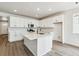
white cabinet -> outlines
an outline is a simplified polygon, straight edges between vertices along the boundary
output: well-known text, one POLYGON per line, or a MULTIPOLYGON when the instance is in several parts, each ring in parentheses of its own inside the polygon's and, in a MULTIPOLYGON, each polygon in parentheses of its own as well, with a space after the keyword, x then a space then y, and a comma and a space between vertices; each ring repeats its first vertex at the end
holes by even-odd
POLYGON ((29 19, 27 22, 27 19, 23 19, 24 23, 23 22, 24 26, 24 27, 28 27, 28 23, 29 19))
POLYGON ((63 22, 64 20, 64 15, 58 15, 56 16, 47 18, 40 21, 40 27, 54 27, 54 23, 63 22))
POLYGON ((14 32, 9 32, 8 41, 11 42, 16 41, 15 35, 16 36, 14 32))
POLYGON ((53 18, 49 18, 41 20, 40 25, 40 27, 53 27, 53 18))
POLYGON ((9 29, 9 37, 8 38, 10 42, 22 40, 23 39, 22 32, 24 31, 20 30, 17 29, 18 30, 14 29, 9 29))
POLYGON ((10 22, 9 20, 10 26, 11 27, 28 27, 28 24, 34 24, 34 27, 37 27, 39 22, 38 20, 33 19, 29 18, 25 18, 19 17, 10 16, 10 22))
POLYGON ((50 51, 51 51, 52 47, 53 33, 51 33, 41 36, 39 34, 31 33, 26 34, 28 35, 24 35, 24 45, 36 56, 42 56, 46 54, 50 51), (32 37, 32 35, 33 35, 33 36, 32 37), (33 40, 33 38, 34 38, 34 39, 33 40))
POLYGON ((59 15, 57 18, 57 22, 63 22, 64 18, 64 15, 59 15))
POLYGON ((26 19, 20 18, 18 22, 16 23, 19 24, 18 27, 24 27, 25 21, 24 20, 26 19))
POLYGON ((9 42, 17 41, 16 40, 16 34, 14 30, 10 31, 9 29, 9 33, 8 38, 9 42))
POLYGON ((37 27, 38 25, 38 23, 39 21, 35 19, 30 18, 26 17, 28 18, 25 18, 14 16, 10 16, 9 25, 9 29, 10 27, 9 32, 9 41, 11 42, 19 40, 22 40, 23 36, 23 34, 26 34, 27 30, 26 26, 27 27, 29 26, 27 25, 31 23, 35 25, 34 27, 37 27))
MULTIPOLYGON (((17 18, 13 19, 15 22, 13 25, 15 25, 15 27, 19 27, 20 25, 20 23, 19 18, 17 18)), ((12 19, 11 19, 11 20, 12 20, 12 19)))
POLYGON ((25 20, 24 22, 25 19, 18 17, 10 17, 10 21, 9 24, 10 22, 10 27, 24 27, 25 20))
POLYGON ((57 16, 56 16, 53 18, 54 22, 63 22, 64 18, 64 15, 59 15, 57 16))
POLYGON ((14 17, 10 17, 9 22, 9 27, 16 27, 16 20, 15 22, 16 18, 14 17))

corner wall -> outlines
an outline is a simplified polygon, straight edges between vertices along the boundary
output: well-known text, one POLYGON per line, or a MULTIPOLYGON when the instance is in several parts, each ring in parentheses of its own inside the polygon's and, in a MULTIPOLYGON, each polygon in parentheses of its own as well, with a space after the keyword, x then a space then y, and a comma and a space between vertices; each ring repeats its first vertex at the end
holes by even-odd
POLYGON ((64 27, 64 43, 66 43, 78 46, 79 48, 79 34, 75 34, 71 32, 73 32, 73 21, 72 23, 73 19, 73 14, 75 13, 79 13, 79 8, 74 8, 76 9, 69 10, 64 13, 65 14, 64 27))

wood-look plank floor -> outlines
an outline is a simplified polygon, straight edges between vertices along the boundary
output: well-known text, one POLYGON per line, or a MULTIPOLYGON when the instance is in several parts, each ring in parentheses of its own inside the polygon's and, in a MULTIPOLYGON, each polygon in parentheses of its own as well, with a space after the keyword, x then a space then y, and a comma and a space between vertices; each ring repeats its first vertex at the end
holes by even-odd
MULTIPOLYGON (((8 42, 8 36, 6 35, 0 35, 0 56, 33 56, 33 54, 24 46, 23 41, 11 42, 13 43, 8 42)), ((79 47, 75 47, 67 44, 63 44, 57 41, 53 41, 53 49, 51 51, 44 55, 45 56, 79 56, 79 47)))
POLYGON ((53 41, 53 49, 52 52, 49 52, 50 55, 53 56, 75 56, 79 56, 79 47, 73 46, 68 44, 64 44, 60 42, 56 41, 53 41), (53 55, 53 53, 51 53, 54 52, 56 54, 53 55))
POLYGON ((72 45, 66 44, 60 43, 62 42, 56 41, 54 39, 53 44, 53 49, 45 55, 43 56, 79 56, 79 47, 74 46, 72 45))
POLYGON ((8 36, 6 35, 0 35, 0 56, 33 56, 33 54, 24 46, 23 41, 11 42, 13 43, 8 42, 8 36))

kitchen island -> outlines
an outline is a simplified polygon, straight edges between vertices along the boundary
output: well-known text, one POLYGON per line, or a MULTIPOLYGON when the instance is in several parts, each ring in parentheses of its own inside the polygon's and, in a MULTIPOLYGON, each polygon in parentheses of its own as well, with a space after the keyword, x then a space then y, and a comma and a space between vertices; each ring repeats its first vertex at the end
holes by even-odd
POLYGON ((26 33, 28 34, 24 35, 24 45, 34 54, 32 55, 38 56, 42 56, 49 52, 50 50, 51 52, 52 46, 53 33, 49 32, 51 33, 42 33, 36 34, 38 33, 34 33, 30 32, 32 33, 26 33))

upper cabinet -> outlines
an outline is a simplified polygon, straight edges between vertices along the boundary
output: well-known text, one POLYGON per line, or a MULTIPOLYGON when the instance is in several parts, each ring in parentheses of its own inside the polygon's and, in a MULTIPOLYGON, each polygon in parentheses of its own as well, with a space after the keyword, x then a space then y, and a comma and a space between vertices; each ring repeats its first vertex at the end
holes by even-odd
POLYGON ((40 25, 40 27, 53 27, 54 26, 53 23, 53 19, 52 18, 49 18, 41 20, 40 25))
POLYGON ((37 27, 38 25, 38 20, 33 19, 29 18, 24 18, 20 17, 10 16, 9 22, 9 26, 12 27, 28 27, 28 24, 34 24, 34 27, 37 27))
POLYGON ((54 16, 41 20, 40 23, 40 27, 54 27, 55 26, 54 23, 63 22, 64 20, 64 15, 56 15, 58 16, 54 16))
POLYGON ((64 20, 64 15, 59 15, 57 18, 57 22, 63 22, 64 20))
POLYGON ((34 27, 54 27, 54 23, 61 22, 63 22, 64 18, 64 15, 56 15, 58 16, 53 16, 39 21, 39 20, 34 19, 26 17, 26 18, 19 17, 15 16, 10 16, 9 22, 9 26, 12 27, 28 27, 28 24, 34 24, 34 27))
POLYGON ((9 27, 16 27, 16 20, 15 22, 16 18, 15 17, 11 17, 10 15, 9 22, 9 27))
POLYGON ((53 19, 54 23, 61 22, 65 21, 64 20, 64 15, 60 15, 53 17, 53 19))
POLYGON ((18 17, 14 17, 10 16, 9 21, 9 26, 12 27, 24 27, 24 23, 23 25, 24 22, 22 21, 24 20, 18 17))

